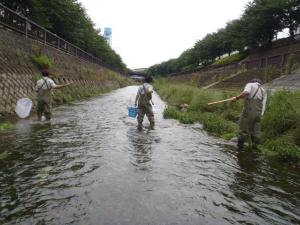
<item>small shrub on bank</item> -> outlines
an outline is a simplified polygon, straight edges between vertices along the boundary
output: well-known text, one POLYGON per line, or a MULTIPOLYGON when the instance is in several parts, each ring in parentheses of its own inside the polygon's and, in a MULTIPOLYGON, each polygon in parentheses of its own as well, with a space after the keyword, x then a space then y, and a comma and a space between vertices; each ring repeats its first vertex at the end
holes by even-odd
MULTIPOLYGON (((243 102, 227 102, 208 106, 207 103, 211 101, 215 101, 228 98, 237 95, 239 91, 202 90, 193 86, 189 86, 185 84, 169 83, 165 80, 161 83, 157 84, 160 96, 172 105, 178 105, 184 98, 189 106, 186 112, 182 112, 176 107, 168 107, 164 113, 165 118, 171 118, 176 119, 183 123, 190 123, 197 121, 202 122, 204 130, 228 140, 236 136, 238 131, 238 120, 242 111, 243 102), (185 93, 189 93, 187 97, 184 97, 185 93), (190 88, 190 91, 185 90, 190 88)), ((300 143, 300 92, 280 91, 273 95, 269 95, 267 109, 262 121, 262 127, 263 135, 261 148, 265 154, 273 156, 281 160, 290 162, 299 161, 300 157, 299 149, 300 143)))
POLYGON ((164 118, 179 119, 180 117, 180 113, 176 108, 172 106, 168 106, 164 111, 163 114, 164 118))
POLYGON ((176 107, 170 106, 169 106, 164 110, 163 114, 164 118, 170 118, 179 120, 181 123, 186 124, 192 124, 196 121, 196 117, 194 113, 192 112, 183 112, 179 111, 176 107))
POLYGON ((114 72, 107 72, 110 74, 108 74, 110 78, 114 78, 119 84, 120 87, 125 87, 131 84, 133 84, 133 82, 129 79, 114 72))
POLYGON ((279 159, 286 162, 299 162, 300 160, 300 149, 298 146, 283 139, 278 139, 274 140, 270 139, 271 140, 268 140, 262 145, 263 149, 266 153, 279 159))
POLYGON ((31 58, 33 62, 38 68, 42 70, 43 69, 48 69, 52 66, 52 62, 47 55, 35 55, 37 56, 32 56, 32 58, 31 58))
POLYGON ((225 139, 226 140, 230 140, 235 137, 237 136, 237 132, 233 133, 227 133, 222 135, 221 137, 225 139))
POLYGON ((224 65, 229 64, 235 62, 237 62, 241 60, 247 56, 246 54, 242 54, 238 53, 236 54, 235 54, 225 57, 222 59, 218 60, 213 63, 213 65, 224 65))
POLYGON ((217 135, 220 136, 227 134, 236 134, 238 129, 237 125, 234 123, 226 120, 222 117, 214 113, 204 113, 202 116, 202 118, 203 128, 209 132, 217 135))
POLYGON ((269 99, 269 103, 267 107, 267 110, 263 118, 262 124, 265 138, 271 138, 279 136, 292 129, 296 126, 297 122, 300 122, 300 92, 279 91, 281 92, 274 93, 276 94, 269 99))
POLYGON ((180 116, 179 121, 184 124, 193 124, 195 122, 195 118, 193 114, 188 112, 183 112, 185 113, 181 113, 180 116))
POLYGON ((7 122, 3 123, 0 123, 0 132, 8 130, 15 128, 15 125, 11 123, 7 122))
POLYGON ((196 94, 195 94, 190 106, 191 110, 205 112, 215 112, 222 113, 228 110, 233 111, 240 111, 241 107, 241 106, 240 102, 233 103, 231 102, 226 102, 218 104, 212 105, 208 105, 209 102, 216 101, 229 98, 237 95, 237 92, 230 91, 210 90, 201 90, 197 89, 196 94))
POLYGON ((240 117, 241 112, 237 110, 229 109, 227 110, 222 113, 221 114, 223 118, 229 121, 235 122, 237 123, 240 117))

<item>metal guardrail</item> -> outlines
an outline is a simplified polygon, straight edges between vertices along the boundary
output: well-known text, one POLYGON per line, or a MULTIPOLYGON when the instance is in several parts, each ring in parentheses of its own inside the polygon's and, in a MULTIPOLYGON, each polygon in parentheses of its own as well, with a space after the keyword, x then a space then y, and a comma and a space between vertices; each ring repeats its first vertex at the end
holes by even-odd
POLYGON ((65 52, 82 59, 90 62, 96 64, 106 67, 119 73, 123 73, 122 72, 105 63, 100 59, 72 44, 60 37, 44 28, 34 22, 12 10, 0 3, 0 24, 8 28, 23 34, 27 37, 36 40, 65 52))

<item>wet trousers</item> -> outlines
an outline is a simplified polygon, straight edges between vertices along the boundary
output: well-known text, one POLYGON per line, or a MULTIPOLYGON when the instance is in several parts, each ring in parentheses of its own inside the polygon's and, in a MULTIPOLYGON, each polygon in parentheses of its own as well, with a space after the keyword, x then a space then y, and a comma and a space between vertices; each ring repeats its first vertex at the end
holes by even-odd
POLYGON ((240 131, 238 137, 238 141, 240 145, 243 145, 244 142, 250 139, 251 143, 255 145, 258 145, 260 142, 261 124, 260 126, 261 119, 261 115, 256 113, 243 112, 241 117, 240 120, 240 131))
POLYGON ((251 141, 252 146, 255 147, 260 143, 261 125, 261 119, 262 105, 261 101, 250 99, 251 100, 246 100, 245 103, 243 111, 239 122, 240 130, 238 137, 238 147, 242 149, 244 142, 248 140, 251 141))
POLYGON ((154 119, 154 115, 152 107, 150 103, 147 104, 139 104, 138 107, 138 114, 137 118, 138 124, 138 128, 141 129, 142 127, 143 120, 145 115, 145 113, 150 123, 150 129, 154 129, 155 122, 154 119))
POLYGON ((37 115, 39 120, 41 120, 43 113, 46 119, 46 120, 50 120, 51 118, 52 103, 51 96, 51 92, 46 90, 40 90, 37 97, 37 115))

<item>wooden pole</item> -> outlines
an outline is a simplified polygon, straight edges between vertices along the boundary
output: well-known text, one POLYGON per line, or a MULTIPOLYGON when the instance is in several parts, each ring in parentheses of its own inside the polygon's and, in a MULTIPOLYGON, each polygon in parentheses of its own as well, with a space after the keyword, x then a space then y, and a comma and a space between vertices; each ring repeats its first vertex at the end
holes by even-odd
POLYGON ((232 101, 234 98, 235 97, 227 99, 211 102, 209 102, 208 105, 211 105, 221 103, 223 102, 232 101))

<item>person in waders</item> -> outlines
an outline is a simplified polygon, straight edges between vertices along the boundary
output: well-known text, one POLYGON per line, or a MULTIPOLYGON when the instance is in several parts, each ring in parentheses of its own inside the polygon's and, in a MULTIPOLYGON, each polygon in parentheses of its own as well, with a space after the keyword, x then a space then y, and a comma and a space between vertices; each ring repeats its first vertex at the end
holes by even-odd
POLYGON ((150 123, 150 129, 154 129, 155 122, 154 119, 154 115, 151 103, 153 104, 152 100, 153 86, 151 85, 153 81, 152 77, 146 77, 145 79, 145 83, 141 86, 139 88, 136 96, 135 103, 138 107, 138 114, 137 118, 138 124, 138 129, 140 132, 143 128, 143 125, 142 125, 145 113, 150 123))
POLYGON ((257 146, 260 142, 260 127, 261 119, 265 111, 266 106, 267 96, 266 92, 262 86, 262 81, 259 79, 253 79, 246 85, 242 93, 237 96, 232 98, 232 101, 236 101, 240 99, 244 99, 244 107, 240 119, 239 123, 240 131, 238 135, 238 140, 237 147, 241 150, 244 146, 245 141, 246 141, 248 137, 251 142, 253 148, 257 148, 257 146))
POLYGON ((37 97, 37 116, 39 121, 41 121, 43 114, 48 122, 51 118, 52 102, 52 89, 55 89, 63 87, 68 86, 70 83, 62 85, 56 85, 54 81, 48 77, 50 74, 48 70, 43 70, 42 73, 43 78, 37 81, 36 87, 37 97))

